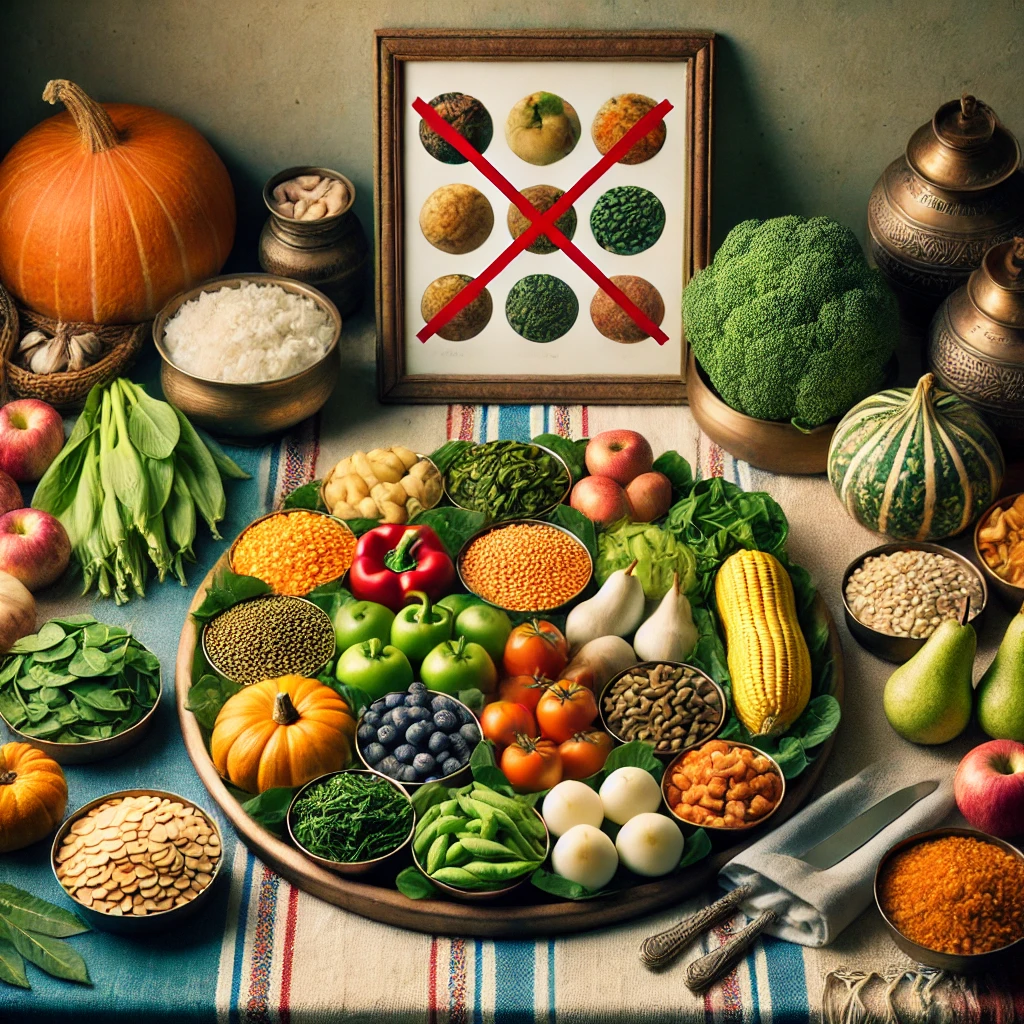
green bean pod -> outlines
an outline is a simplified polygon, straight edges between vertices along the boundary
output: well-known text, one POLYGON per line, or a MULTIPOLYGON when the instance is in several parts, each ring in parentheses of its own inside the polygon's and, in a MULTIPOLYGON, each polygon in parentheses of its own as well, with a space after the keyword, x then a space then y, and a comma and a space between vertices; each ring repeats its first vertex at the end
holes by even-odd
POLYGON ((541 864, 541 860, 517 860, 500 862, 496 861, 472 860, 459 869, 468 873, 476 878, 481 882, 497 885, 514 881, 535 870, 541 864))
POLYGON ((428 874, 431 874, 446 863, 446 854, 449 843, 449 838, 447 834, 442 834, 437 836, 431 844, 427 855, 426 868, 428 874))
MULTIPOLYGON (((461 841, 457 838, 448 848, 445 855, 445 866, 460 866, 471 859, 471 855, 464 847, 461 841)), ((466 833, 458 833, 457 835, 463 835, 466 833)))
POLYGON ((472 890, 478 890, 492 887, 473 874, 458 866, 447 866, 438 869, 430 876, 437 881, 463 889, 472 890))
POLYGON ((460 841, 465 849, 474 857, 490 860, 516 860, 520 858, 520 852, 502 843, 478 837, 470 833, 463 833, 460 837, 460 841))

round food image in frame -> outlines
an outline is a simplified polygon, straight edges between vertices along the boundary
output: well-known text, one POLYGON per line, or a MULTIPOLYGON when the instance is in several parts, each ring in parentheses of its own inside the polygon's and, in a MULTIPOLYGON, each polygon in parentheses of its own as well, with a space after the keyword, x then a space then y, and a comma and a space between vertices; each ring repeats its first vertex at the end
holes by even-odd
MULTIPOLYGON (((656 101, 644 95, 635 93, 623 93, 611 98, 602 105, 592 123, 591 134, 596 147, 602 155, 608 153, 621 138, 648 113, 657 106, 656 101)), ((661 121, 646 135, 632 146, 618 162, 629 165, 643 163, 655 156, 663 147, 667 135, 665 123, 661 121)))
POLYGON ((487 239, 493 227, 494 215, 490 202, 480 191, 468 184, 455 183, 441 186, 428 196, 421 209, 419 216, 419 225, 424 236, 430 244, 444 252, 459 255, 473 251, 487 239))
MULTIPOLYGON (((523 189, 521 193, 539 212, 543 213, 550 209, 564 194, 564 190, 548 185, 535 185, 523 189)), ((531 226, 531 222, 514 204, 510 204, 507 219, 508 229, 513 239, 517 239, 531 226)), ((573 238, 577 224, 577 216, 574 208, 570 206, 555 222, 555 226, 569 239, 573 238)), ((556 252, 558 248, 546 234, 540 234, 525 251, 537 254, 548 254, 556 252)))
POLYGON ((527 96, 515 104, 508 115, 505 127, 506 140, 512 152, 527 163, 540 166, 553 164, 573 151, 581 135, 581 125, 575 109, 558 95, 540 90, 527 96))
MULTIPOLYGON (((490 114, 478 99, 460 92, 447 92, 434 97, 428 104, 479 152, 484 153, 493 138, 493 124, 490 114)), ((431 128, 422 118, 419 127, 419 136, 424 149, 433 157, 443 163, 452 165, 466 163, 466 158, 431 128)))
MULTIPOLYGON (((437 330, 437 335, 446 341, 459 342, 466 341, 478 335, 487 325, 492 315, 493 305, 489 291, 485 287, 479 295, 437 330)), ((473 280, 470 276, 462 274, 449 274, 436 279, 427 286, 421 299, 421 317, 427 323, 473 280)))
MULTIPOLYGON (((602 289, 599 289, 591 300, 590 313, 593 324, 602 335, 617 343, 633 344, 647 339, 650 335, 643 331, 618 303, 602 289)), ((649 282, 643 278, 631 275, 617 275, 609 279, 655 324, 660 326, 665 316, 665 306, 660 292, 649 282)))
POLYGON ((626 185, 612 188, 600 195, 591 212, 590 225, 595 239, 602 248, 617 255, 635 255, 648 249, 658 241, 665 227, 666 217, 664 206, 654 193, 639 186, 626 185))
POLYGON ((525 277, 516 282, 509 291, 506 302, 506 317, 512 329, 529 341, 542 344, 553 342, 568 332, 576 321, 579 310, 578 300, 572 288, 559 278, 548 274, 533 274, 525 277))

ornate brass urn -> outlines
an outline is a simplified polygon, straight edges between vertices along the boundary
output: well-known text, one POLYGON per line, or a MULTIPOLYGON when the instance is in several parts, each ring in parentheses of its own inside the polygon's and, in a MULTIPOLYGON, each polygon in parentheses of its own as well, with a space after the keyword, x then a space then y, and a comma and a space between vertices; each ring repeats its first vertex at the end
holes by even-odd
POLYGON ((932 370, 943 387, 956 393, 979 410, 1004 442, 1024 442, 1024 236, 998 244, 987 250, 980 267, 971 274, 967 283, 943 301, 932 322, 929 334, 928 359, 932 370))
POLYGON ((905 153, 887 167, 871 193, 868 210, 871 255, 898 295, 905 330, 912 335, 923 331, 940 300, 964 283, 992 245, 1024 232, 1024 171, 1020 167, 1020 146, 987 105, 966 94, 940 107, 929 124, 922 125, 910 138, 905 153))

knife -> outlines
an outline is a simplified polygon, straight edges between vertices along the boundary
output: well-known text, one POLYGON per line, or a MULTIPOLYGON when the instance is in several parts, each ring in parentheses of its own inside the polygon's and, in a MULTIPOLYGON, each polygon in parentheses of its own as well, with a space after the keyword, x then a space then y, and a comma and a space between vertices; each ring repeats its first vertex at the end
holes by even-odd
MULTIPOLYGON (((797 858, 818 869, 832 867, 861 847, 915 804, 938 788, 938 781, 930 780, 904 788, 881 799, 831 835, 797 858)), ((662 967, 670 961, 703 930, 727 916, 748 893, 745 889, 740 899, 736 899, 738 890, 734 890, 711 907, 688 918, 659 935, 649 937, 642 946, 641 958, 649 967, 662 967)), ((768 920, 768 911, 755 921, 756 928, 752 926, 737 934, 730 942, 690 965, 686 981, 695 990, 706 988, 740 957, 775 916, 768 920)))

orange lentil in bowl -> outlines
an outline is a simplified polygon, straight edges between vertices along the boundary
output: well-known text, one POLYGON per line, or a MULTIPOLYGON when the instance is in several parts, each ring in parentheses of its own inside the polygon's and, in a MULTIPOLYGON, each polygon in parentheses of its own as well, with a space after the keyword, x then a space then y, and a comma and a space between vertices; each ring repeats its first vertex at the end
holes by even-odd
POLYGON ((579 594, 589 582, 592 572, 590 556, 580 541, 560 529, 540 523, 511 523, 496 528, 474 539, 462 554, 459 567, 465 587, 487 601, 511 611, 542 611, 557 608, 579 594))
POLYGON ((291 596, 304 596, 317 587, 338 579, 347 571, 353 560, 357 539, 348 527, 327 515, 302 510, 275 513, 254 523, 243 532, 234 546, 230 559, 232 570, 237 574, 254 576, 268 583, 276 594, 291 596))
POLYGON ((893 926, 910 940, 929 949, 952 954, 977 954, 999 949, 1024 937, 1024 861, 992 843, 970 836, 948 836, 920 842, 893 855, 879 881, 879 902, 893 926))

